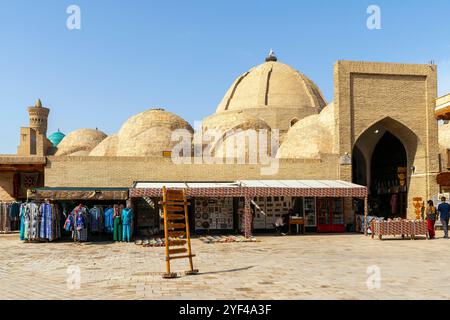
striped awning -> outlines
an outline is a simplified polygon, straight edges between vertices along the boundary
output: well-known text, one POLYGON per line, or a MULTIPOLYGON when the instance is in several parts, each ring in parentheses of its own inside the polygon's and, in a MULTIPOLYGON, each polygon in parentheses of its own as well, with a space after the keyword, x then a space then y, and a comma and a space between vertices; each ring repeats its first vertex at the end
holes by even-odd
POLYGON ((122 200, 127 200, 129 197, 129 189, 125 188, 40 188, 38 189, 31 189, 27 191, 28 199, 39 200, 44 200, 48 199, 53 200, 122 200))
POLYGON ((281 196, 314 197, 358 197, 362 198, 367 196, 367 188, 363 186, 339 180, 242 180, 241 183, 246 190, 245 194, 252 196, 281 196))
POLYGON ((187 195, 193 197, 245 197, 268 196, 326 197, 354 197, 363 198, 367 196, 367 188, 356 184, 338 180, 242 180, 233 182, 161 182, 141 182, 135 183, 134 187, 130 190, 130 197, 134 198, 141 197, 160 197, 162 187, 181 189, 186 189, 187 195))
POLYGON ((194 197, 240 197, 244 196, 242 187, 236 182, 136 182, 130 192, 130 198, 147 197, 162 197, 162 187, 177 189, 185 189, 187 196, 194 197))

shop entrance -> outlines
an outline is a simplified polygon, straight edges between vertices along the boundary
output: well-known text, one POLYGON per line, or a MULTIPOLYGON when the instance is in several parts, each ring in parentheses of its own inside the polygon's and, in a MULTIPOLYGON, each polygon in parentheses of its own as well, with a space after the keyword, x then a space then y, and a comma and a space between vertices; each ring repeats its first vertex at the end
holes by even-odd
POLYGON ((317 230, 319 233, 334 232, 345 232, 343 202, 343 198, 317 198, 317 230))
POLYGON ((393 133, 387 130, 374 129, 363 135, 361 139, 355 146, 353 152, 353 182, 362 185, 368 186, 369 192, 369 201, 370 215, 388 218, 393 218, 397 217, 406 218, 407 206, 407 154, 404 144, 393 133))
POLYGON ((399 217, 406 218, 406 211, 407 193, 404 173, 406 172, 407 160, 406 151, 401 141, 390 132, 386 132, 376 146, 372 156, 371 171, 370 200, 373 204, 374 214, 387 218, 399 217))

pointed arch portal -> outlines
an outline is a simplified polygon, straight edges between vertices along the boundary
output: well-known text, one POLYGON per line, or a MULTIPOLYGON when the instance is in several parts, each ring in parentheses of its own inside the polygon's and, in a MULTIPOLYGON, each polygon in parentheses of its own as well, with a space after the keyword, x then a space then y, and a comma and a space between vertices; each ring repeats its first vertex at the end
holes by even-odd
POLYGON ((408 168, 415 156, 418 144, 416 135, 400 123, 390 118, 385 118, 370 127, 360 135, 353 147, 352 158, 352 179, 354 183, 367 186, 369 191, 369 206, 371 215, 389 218, 399 217, 406 218, 407 214, 408 190, 408 182, 410 179, 407 174, 402 176, 402 171, 409 172, 408 168))

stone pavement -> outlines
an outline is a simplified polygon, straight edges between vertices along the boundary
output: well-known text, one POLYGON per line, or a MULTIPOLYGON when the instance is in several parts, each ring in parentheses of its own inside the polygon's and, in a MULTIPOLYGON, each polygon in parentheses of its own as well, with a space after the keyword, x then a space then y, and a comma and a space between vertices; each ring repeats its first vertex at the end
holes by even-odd
MULTIPOLYGON (((56 243, 23 243, 18 240, 18 235, 0 235, 0 299, 450 299, 450 240, 376 240, 357 234, 315 235, 284 237, 258 237, 259 243, 204 244, 197 239, 193 240, 195 266, 201 273, 196 276, 183 276, 177 279, 165 280, 160 277, 164 268, 164 248, 141 247, 134 244, 116 243, 99 243, 77 244, 60 242, 56 243)), ((187 270, 187 260, 179 260, 174 262, 173 271, 187 270)))

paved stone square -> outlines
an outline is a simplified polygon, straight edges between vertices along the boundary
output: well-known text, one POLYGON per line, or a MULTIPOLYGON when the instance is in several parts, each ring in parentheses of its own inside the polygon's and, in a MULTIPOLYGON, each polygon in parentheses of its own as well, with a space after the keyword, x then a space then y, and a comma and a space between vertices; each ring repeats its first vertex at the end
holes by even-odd
MULTIPOLYGON (((260 236, 257 243, 204 244, 198 239, 193 239, 193 249, 196 254, 195 265, 201 272, 198 276, 183 276, 177 279, 165 280, 160 277, 164 268, 164 248, 141 247, 134 244, 116 243, 99 243, 75 244, 67 242, 30 244, 19 241, 17 235, 0 235, 0 299, 7 299, 450 299, 450 240, 443 239, 429 240, 376 240, 358 234, 314 235, 283 237, 260 236), (368 288, 367 279, 373 280, 374 271, 379 270, 381 276, 380 289, 368 288), (80 281, 76 282, 78 272, 80 281)), ((187 260, 177 260, 172 268, 176 271, 187 270, 187 260)), ((369 281, 372 285, 377 282, 369 281)))

